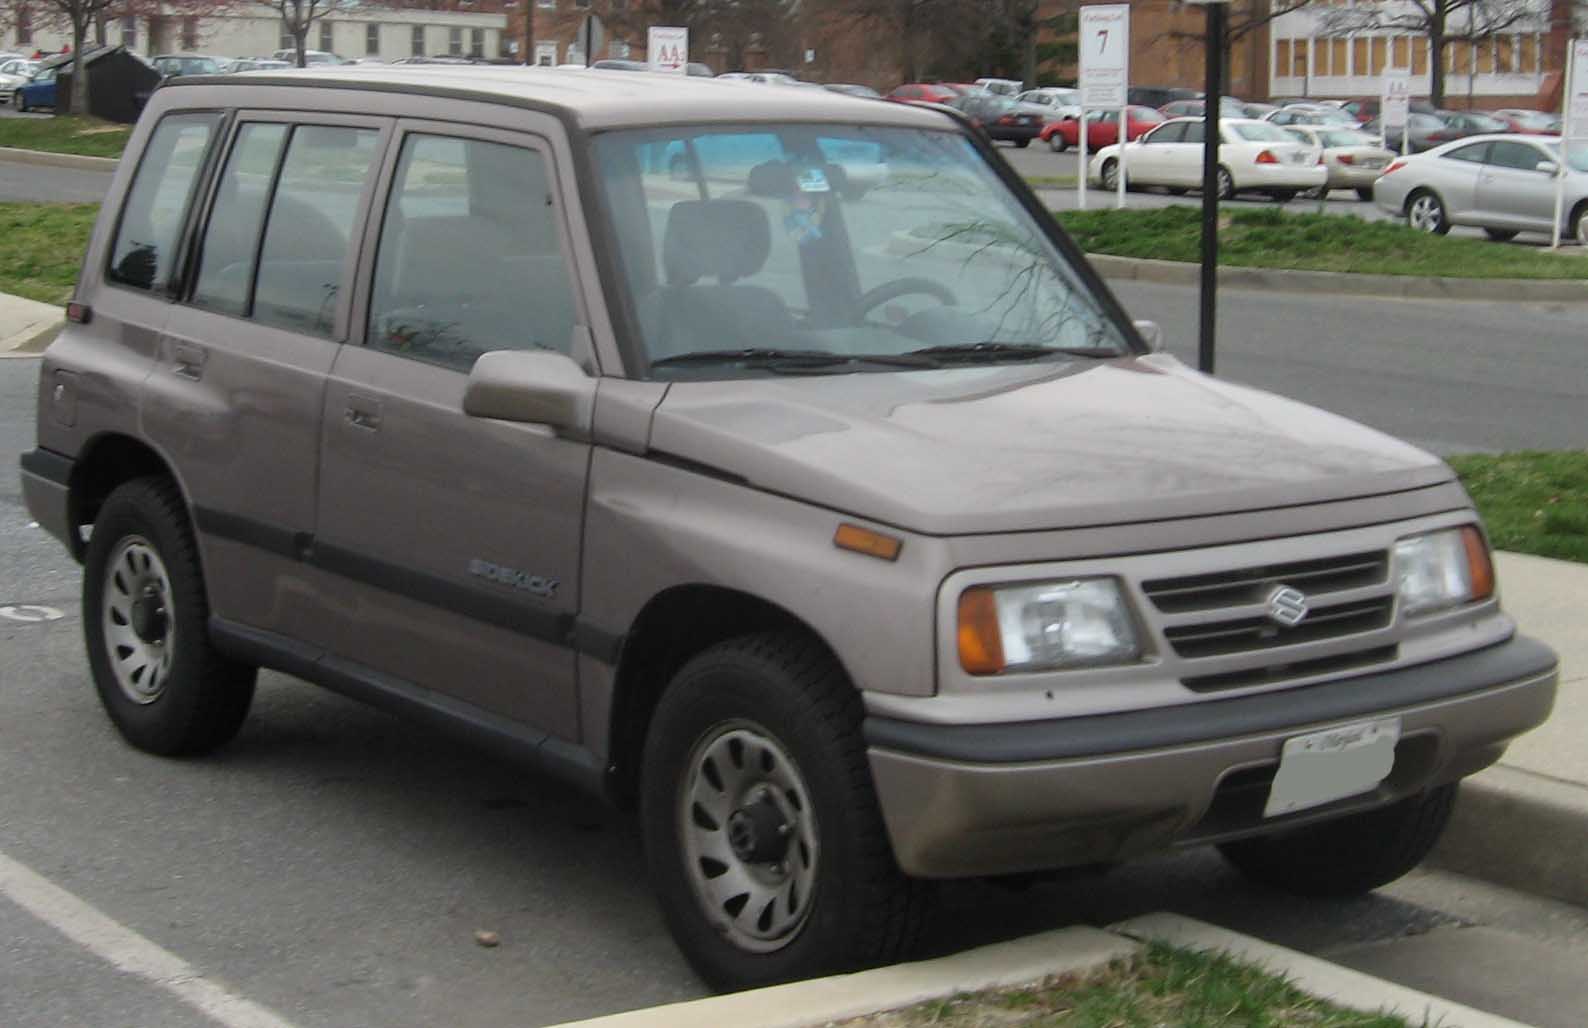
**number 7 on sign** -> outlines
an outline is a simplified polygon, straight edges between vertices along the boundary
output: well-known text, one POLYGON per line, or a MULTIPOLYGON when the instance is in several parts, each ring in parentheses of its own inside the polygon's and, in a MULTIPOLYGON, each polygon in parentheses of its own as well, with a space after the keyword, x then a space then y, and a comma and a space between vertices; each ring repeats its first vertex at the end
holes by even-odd
POLYGON ((1098 31, 1099 43, 1099 55, 1103 54, 1106 50, 1107 40, 1109 33, 1107 29, 1098 31))

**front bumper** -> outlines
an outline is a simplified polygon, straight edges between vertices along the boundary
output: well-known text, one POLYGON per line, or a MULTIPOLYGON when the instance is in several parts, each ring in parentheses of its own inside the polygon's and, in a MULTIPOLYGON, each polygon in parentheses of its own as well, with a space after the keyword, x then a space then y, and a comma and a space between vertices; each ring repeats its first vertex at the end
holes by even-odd
POLYGON ((1552 708, 1559 669, 1552 649, 1528 638, 1516 637, 1495 646, 1436 662, 1298 688, 1174 707, 1038 722, 942 727, 871 716, 864 723, 878 796, 899 865, 912 876, 946 878, 1035 871, 1109 862, 1176 846, 1222 841, 1381 806, 1479 771, 1499 758, 1509 740, 1543 722, 1552 708), (1403 728, 1390 775, 1371 792, 1294 814, 1266 819, 1261 814, 1285 739, 1355 721, 1400 716, 1403 728))

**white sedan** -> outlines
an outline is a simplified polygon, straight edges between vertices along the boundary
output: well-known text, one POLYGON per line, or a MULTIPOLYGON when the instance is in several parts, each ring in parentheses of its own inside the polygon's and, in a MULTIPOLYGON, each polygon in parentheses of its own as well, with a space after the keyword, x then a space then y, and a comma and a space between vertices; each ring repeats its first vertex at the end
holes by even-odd
MULTIPOLYGON (((1226 118, 1220 121, 1221 139, 1219 148, 1217 177, 1219 198, 1228 199, 1243 191, 1260 191, 1283 203, 1300 192, 1325 185, 1328 173, 1318 148, 1301 143, 1278 126, 1257 120, 1226 118)), ((1201 186, 1205 121, 1201 118, 1180 118, 1163 123, 1136 141, 1125 144, 1125 173, 1128 187, 1163 186, 1178 194, 1201 186)), ((1108 189, 1117 188, 1121 147, 1117 144, 1102 148, 1088 166, 1088 181, 1108 189)))

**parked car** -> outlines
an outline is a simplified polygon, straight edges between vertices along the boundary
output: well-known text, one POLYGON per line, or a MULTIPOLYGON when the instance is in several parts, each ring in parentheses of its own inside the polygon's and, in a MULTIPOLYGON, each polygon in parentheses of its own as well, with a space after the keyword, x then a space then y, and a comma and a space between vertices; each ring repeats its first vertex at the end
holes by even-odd
POLYGON ((825 83, 824 88, 834 92, 865 99, 882 99, 881 94, 871 87, 859 84, 835 83, 825 83))
POLYGON ((1014 98, 1021 103, 1046 108, 1045 121, 1053 121, 1080 117, 1079 90, 1062 87, 1044 87, 1021 92, 1014 98))
POLYGON ((16 110, 23 112, 44 108, 55 109, 57 93, 57 67, 47 67, 39 70, 29 82, 15 89, 13 102, 16 110))
POLYGON ((1328 177, 1322 190, 1353 189, 1362 201, 1373 201, 1373 184, 1395 156, 1394 152, 1382 146, 1378 138, 1359 129, 1306 124, 1286 126, 1285 130, 1304 144, 1321 150, 1328 177))
MULTIPOLYGON (((306 66, 337 65, 347 63, 345 59, 332 52, 312 49, 307 49, 303 52, 306 66)), ((296 67, 297 61, 296 49, 286 48, 273 52, 272 59, 284 61, 296 67)))
MULTIPOLYGON (((1304 190, 1321 187, 1327 180, 1327 171, 1320 161, 1320 150, 1296 140, 1280 127, 1260 120, 1227 118, 1220 121, 1221 138, 1218 154, 1217 182, 1220 199, 1229 199, 1244 191, 1263 192, 1282 204, 1304 190)), ((1128 187, 1161 186, 1177 193, 1202 186, 1205 119, 1181 117, 1159 125, 1136 142, 1125 144, 1125 172, 1128 187)), ((1121 146, 1117 144, 1101 149, 1088 166, 1088 181, 1101 184, 1106 190, 1116 188, 1121 146)))
MULTIPOLYGON (((1421 153, 1472 133, 1463 130, 1461 126, 1448 117, 1448 111, 1435 114, 1410 113, 1405 128, 1405 142, 1412 153, 1421 153)), ((1383 126, 1378 120, 1364 126, 1366 131, 1383 137, 1388 148, 1398 153, 1403 152, 1403 130, 1401 125, 1383 126)))
MULTIPOLYGON (((463 735, 581 789, 586 803, 632 806, 662 918, 693 967, 718 990, 824 975, 908 956, 937 879, 1024 875, 1212 843, 1253 880, 1306 895, 1359 895, 1405 874, 1436 844, 1458 784, 1550 713, 1558 659, 1502 612, 1482 523, 1452 470, 1434 455, 1317 409, 1189 369, 1155 348, 1037 199, 958 118, 910 105, 860 104, 824 91, 730 89, 673 75, 632 82, 537 69, 442 77, 374 67, 361 72, 176 78, 152 95, 91 234, 61 332, 39 361, 35 448, 22 457, 21 489, 30 517, 80 561, 86 673, 110 721, 131 746, 167 758, 216 751, 243 727, 260 667, 282 671, 463 735), (892 201, 849 219, 826 143, 887 153, 892 201), (679 145, 701 161, 698 190, 680 189, 659 157, 679 145)), ((313 820, 324 851, 361 829, 339 795, 313 820)), ((255 732, 247 774, 293 759, 292 732, 255 732)), ((149 759, 119 815, 178 776, 149 759)), ((358 718, 335 720, 319 755, 357 747, 358 718)), ((71 731, 81 711, 68 696, 51 708, 49 732, 71 731)), ((217 760, 181 784, 196 792, 228 769, 217 760)))
MULTIPOLYGON (((792 76, 781 72, 772 72, 759 71, 755 72, 728 72, 716 77, 727 80, 767 85, 799 87, 806 84, 792 76)), ((642 66, 641 70, 649 70, 647 66, 642 66)))
MULTIPOLYGON (((1119 112, 1115 110, 1090 111, 1086 115, 1088 149, 1093 152, 1119 141, 1119 112)), ((1041 130, 1040 137, 1055 153, 1080 145, 1080 121, 1073 120, 1050 122, 1041 130)), ((1126 139, 1133 140, 1167 120, 1161 113, 1149 107, 1129 106, 1127 110, 1126 139)))
POLYGON ((1018 148, 1026 148, 1040 133, 1044 125, 1043 108, 1019 104, 1009 96, 986 92, 979 92, 957 97, 950 105, 962 112, 972 123, 985 132, 990 140, 1012 142, 1018 148))
POLYGON ((1565 192, 1561 228, 1564 236, 1588 247, 1588 143, 1574 141, 1563 151, 1559 138, 1514 133, 1457 140, 1424 153, 1395 159, 1374 185, 1374 200, 1382 210, 1404 217, 1410 228, 1443 235, 1454 225, 1480 226, 1493 240, 1509 240, 1521 232, 1552 234, 1555 221, 1557 182, 1564 175, 1565 192))
POLYGON ((1247 101, 1242 104, 1244 117, 1261 120, 1267 115, 1280 109, 1277 105, 1269 103, 1247 101))
MULTIPOLYGON (((1356 117, 1359 123, 1366 124, 1379 118, 1380 110, 1380 97, 1366 97, 1347 100, 1342 103, 1341 108, 1356 117)), ((1408 103, 1409 112, 1415 114, 1437 114, 1439 109, 1426 100, 1412 98, 1408 103)))
POLYGON ((19 58, 14 58, 0 62, 0 104, 13 104, 16 90, 29 82, 37 71, 39 66, 37 62, 19 58))
POLYGON ((1288 105, 1262 116, 1263 120, 1282 127, 1301 124, 1316 125, 1331 125, 1342 128, 1357 128, 1359 124, 1353 116, 1337 107, 1320 105, 1288 105))
POLYGON ((1001 78, 977 78, 974 84, 994 94, 1009 97, 1015 97, 1025 89, 1023 81, 1001 78))
POLYGON ((1486 113, 1507 125, 1507 131, 1514 134, 1560 135, 1562 128, 1562 117, 1558 114, 1542 111, 1523 109, 1501 109, 1486 113))
POLYGON ((224 73, 221 64, 214 58, 202 55, 186 54, 167 54, 150 57, 150 63, 165 79, 186 75, 207 75, 224 73))
POLYGON ((1198 98, 1203 94, 1195 89, 1179 87, 1131 86, 1127 89, 1127 104, 1152 107, 1161 111, 1162 107, 1173 101, 1198 98))
MULTIPOLYGON (((1184 99, 1170 102, 1159 108, 1160 113, 1169 118, 1204 116, 1206 106, 1205 101, 1201 99, 1184 99)), ((1243 103, 1231 98, 1225 98, 1221 103, 1221 118, 1247 118, 1243 103)))
POLYGON ((926 103, 945 104, 961 96, 961 91, 940 83, 906 83, 896 87, 883 98, 888 100, 907 103, 926 103))
POLYGON ((235 73, 266 70, 277 71, 296 67, 292 63, 275 59, 257 58, 240 58, 233 61, 230 72, 235 73))

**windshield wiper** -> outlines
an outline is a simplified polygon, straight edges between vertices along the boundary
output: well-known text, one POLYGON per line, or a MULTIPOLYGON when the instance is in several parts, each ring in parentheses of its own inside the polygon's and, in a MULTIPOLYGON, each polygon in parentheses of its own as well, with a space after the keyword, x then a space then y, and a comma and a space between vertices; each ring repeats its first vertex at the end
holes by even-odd
POLYGON ((904 355, 938 359, 973 358, 986 358, 994 360, 1019 360, 1059 355, 1091 357, 1116 356, 1117 352, 1110 348, 1074 348, 1052 347, 1038 344, 1008 343, 993 341, 983 341, 975 343, 933 346, 909 351, 904 355))
POLYGON ((802 367, 819 367, 861 362, 916 368, 932 367, 935 363, 929 355, 891 354, 845 354, 821 350, 765 348, 745 348, 734 350, 715 350, 691 352, 659 358, 650 362, 652 367, 699 364, 787 362, 802 367))

